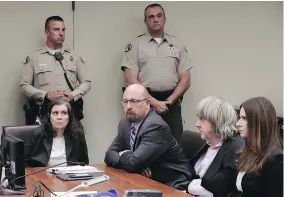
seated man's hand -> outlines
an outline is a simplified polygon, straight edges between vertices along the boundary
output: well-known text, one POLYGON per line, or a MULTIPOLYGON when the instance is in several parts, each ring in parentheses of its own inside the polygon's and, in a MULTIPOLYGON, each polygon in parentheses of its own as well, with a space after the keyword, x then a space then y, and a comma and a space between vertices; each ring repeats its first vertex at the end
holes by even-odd
POLYGON ((120 152, 119 151, 119 156, 120 156, 124 153, 129 151, 131 150, 125 150, 120 152))
POLYGON ((142 175, 148 178, 151 178, 152 174, 150 168, 146 167, 148 168, 146 168, 142 171, 142 175))

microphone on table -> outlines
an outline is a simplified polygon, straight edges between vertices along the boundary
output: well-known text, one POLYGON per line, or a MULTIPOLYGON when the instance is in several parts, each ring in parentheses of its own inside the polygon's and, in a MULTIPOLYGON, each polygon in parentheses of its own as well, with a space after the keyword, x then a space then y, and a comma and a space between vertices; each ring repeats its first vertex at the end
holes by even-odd
POLYGON ((13 179, 8 184, 6 187, 8 190, 5 192, 5 189, 1 191, 0 191, 0 196, 2 194, 2 195, 9 195, 9 192, 11 192, 11 194, 10 195, 15 195, 15 193, 13 193, 13 192, 23 192, 23 191, 13 191, 14 188, 14 184, 13 184, 14 182, 19 179, 24 178, 40 172, 47 170, 47 169, 53 168, 53 167, 60 166, 60 165, 68 163, 67 164, 76 164, 77 165, 85 166, 86 164, 84 162, 72 162, 72 161, 66 161, 49 167, 46 167, 42 169, 34 172, 30 173, 26 175, 20 176, 13 179), (13 192, 10 191, 12 190, 13 192), (6 193, 7 192, 7 193, 6 193), (2 193, 3 193, 3 194, 2 193))

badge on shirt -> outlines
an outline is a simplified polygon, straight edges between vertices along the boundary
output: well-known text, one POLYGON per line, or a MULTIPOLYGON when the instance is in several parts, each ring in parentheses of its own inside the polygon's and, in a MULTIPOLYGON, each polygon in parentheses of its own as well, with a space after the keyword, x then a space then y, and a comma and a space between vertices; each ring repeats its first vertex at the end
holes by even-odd
POLYGON ((30 60, 29 56, 27 56, 24 62, 24 64, 28 64, 26 63, 30 62, 30 60))
POLYGON ((132 45, 130 44, 128 44, 125 49, 125 52, 129 52, 132 48, 132 45))
POLYGON ((175 48, 173 44, 169 44, 169 48, 172 50, 175 48))

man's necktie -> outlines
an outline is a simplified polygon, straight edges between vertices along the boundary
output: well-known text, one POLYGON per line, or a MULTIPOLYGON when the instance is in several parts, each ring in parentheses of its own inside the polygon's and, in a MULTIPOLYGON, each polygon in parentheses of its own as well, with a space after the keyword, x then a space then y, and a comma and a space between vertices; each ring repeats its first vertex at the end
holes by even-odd
POLYGON ((135 128, 133 125, 130 130, 130 146, 132 152, 134 149, 135 135, 135 128))

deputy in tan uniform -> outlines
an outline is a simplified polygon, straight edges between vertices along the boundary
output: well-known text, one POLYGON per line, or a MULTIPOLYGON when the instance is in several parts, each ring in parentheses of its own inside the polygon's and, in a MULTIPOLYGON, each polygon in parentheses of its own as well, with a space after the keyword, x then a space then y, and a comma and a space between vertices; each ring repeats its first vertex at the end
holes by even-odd
POLYGON ((24 62, 21 77, 20 87, 23 94, 37 103, 42 103, 44 100, 51 101, 58 98, 64 98, 73 104, 91 90, 91 81, 88 76, 87 68, 82 58, 76 55, 69 49, 64 47, 63 43, 65 39, 65 27, 63 19, 58 16, 51 16, 46 20, 45 27, 45 34, 47 38, 46 45, 38 49, 29 55, 24 62), (54 55, 57 52, 61 52, 62 56, 63 56, 62 65, 56 59, 54 55), (66 73, 72 89, 68 85, 63 73, 66 72, 66 73))
POLYGON ((124 71, 125 76, 126 86, 135 83, 139 83, 146 87, 151 95, 151 104, 169 125, 175 138, 179 141, 183 130, 183 126, 181 114, 181 104, 182 96, 190 86, 190 68, 192 67, 185 47, 179 39, 164 32, 164 27, 166 20, 164 9, 158 4, 151 4, 145 8, 144 19, 148 31, 144 34, 140 35, 131 43, 127 45, 121 69, 124 71))

